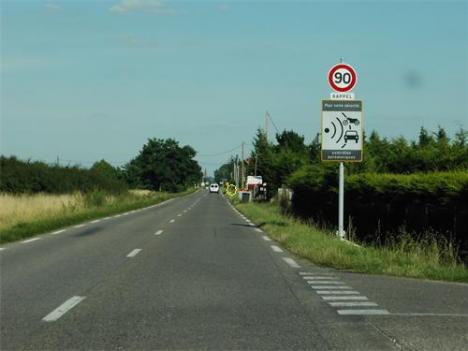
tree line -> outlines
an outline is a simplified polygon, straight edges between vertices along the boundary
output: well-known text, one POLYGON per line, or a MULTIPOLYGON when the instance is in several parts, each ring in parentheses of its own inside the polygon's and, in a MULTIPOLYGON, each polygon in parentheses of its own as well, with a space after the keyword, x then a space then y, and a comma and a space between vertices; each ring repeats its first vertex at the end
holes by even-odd
POLYGON ((201 168, 194 159, 196 152, 190 145, 180 146, 176 140, 151 138, 143 146, 138 155, 122 167, 115 167, 105 160, 96 161, 90 168, 84 168, 77 165, 69 166, 61 166, 57 164, 50 164, 40 161, 21 160, 14 156, 0 156, 0 191, 11 193, 34 193, 38 192, 53 193, 67 193, 76 191, 89 192, 100 190, 108 192, 117 193, 133 188, 173 192, 181 191, 198 183, 201 178, 201 168))

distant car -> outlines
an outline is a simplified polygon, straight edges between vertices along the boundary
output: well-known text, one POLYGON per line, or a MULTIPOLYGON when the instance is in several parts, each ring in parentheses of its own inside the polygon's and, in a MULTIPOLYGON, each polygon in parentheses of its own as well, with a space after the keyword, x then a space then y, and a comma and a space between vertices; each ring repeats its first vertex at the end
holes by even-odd
POLYGON ((359 138, 358 132, 354 130, 347 130, 344 135, 344 141, 347 142, 349 140, 355 140, 356 144, 358 142, 359 138))
POLYGON ((219 185, 215 183, 214 183, 210 185, 209 190, 210 193, 219 193, 219 185))

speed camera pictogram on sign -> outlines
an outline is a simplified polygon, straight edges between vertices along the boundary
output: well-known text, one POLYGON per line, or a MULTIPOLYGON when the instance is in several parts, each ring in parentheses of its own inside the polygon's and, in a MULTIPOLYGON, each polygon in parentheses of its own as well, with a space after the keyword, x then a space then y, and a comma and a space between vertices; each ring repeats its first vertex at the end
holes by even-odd
POLYGON ((357 82, 357 76, 356 72, 353 67, 347 64, 340 63, 336 65, 331 68, 328 74, 328 81, 333 90, 340 92, 348 92, 353 89, 357 82))

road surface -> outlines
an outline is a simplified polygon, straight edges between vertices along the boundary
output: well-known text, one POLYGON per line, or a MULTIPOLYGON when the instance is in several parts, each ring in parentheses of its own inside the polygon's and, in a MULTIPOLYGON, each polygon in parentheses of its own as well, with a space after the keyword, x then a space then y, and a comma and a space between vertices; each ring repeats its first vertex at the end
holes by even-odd
POLYGON ((267 235, 243 217, 220 195, 200 191, 191 195, 148 208, 72 227, 25 241, 3 246, 1 250, 0 349, 5 350, 190 350, 402 350, 468 350, 468 284, 446 283, 348 273, 317 267, 290 254, 269 239, 267 235))

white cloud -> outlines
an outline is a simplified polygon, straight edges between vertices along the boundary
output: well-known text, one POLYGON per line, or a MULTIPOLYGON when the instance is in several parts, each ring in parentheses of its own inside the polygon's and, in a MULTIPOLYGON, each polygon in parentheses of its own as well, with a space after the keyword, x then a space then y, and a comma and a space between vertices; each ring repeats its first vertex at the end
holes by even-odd
POLYGON ((132 12, 140 12, 138 11, 160 14, 169 14, 174 13, 174 10, 167 7, 164 0, 121 0, 119 3, 111 7, 110 11, 117 14, 124 14, 132 12))
POLYGON ((50 2, 45 5, 45 6, 48 10, 53 11, 57 11, 62 9, 62 7, 60 5, 53 3, 50 2))

